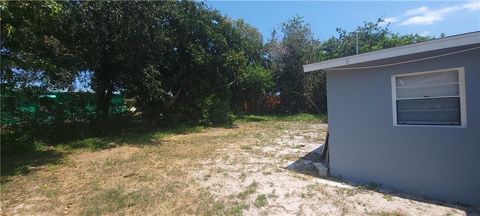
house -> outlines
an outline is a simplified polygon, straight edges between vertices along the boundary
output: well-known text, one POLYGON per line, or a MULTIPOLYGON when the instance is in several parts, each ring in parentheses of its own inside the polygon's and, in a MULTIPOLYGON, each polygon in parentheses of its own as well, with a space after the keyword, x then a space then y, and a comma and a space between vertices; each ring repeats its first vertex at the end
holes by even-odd
POLYGON ((305 65, 304 72, 325 70, 327 78, 328 116, 329 128, 329 171, 331 175, 359 183, 378 183, 387 188, 450 202, 457 202, 480 206, 480 32, 473 32, 434 40, 305 65))

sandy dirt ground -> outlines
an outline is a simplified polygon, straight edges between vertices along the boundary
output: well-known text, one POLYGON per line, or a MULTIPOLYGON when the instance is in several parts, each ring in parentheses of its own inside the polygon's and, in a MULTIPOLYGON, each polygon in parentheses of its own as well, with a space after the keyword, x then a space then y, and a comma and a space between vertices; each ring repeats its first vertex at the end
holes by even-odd
POLYGON ((315 170, 312 163, 316 156, 320 157, 322 151, 327 125, 323 124, 311 124, 306 127, 302 125, 292 126, 288 129, 283 130, 279 136, 269 141, 255 143, 252 147, 228 148, 218 150, 218 157, 209 159, 202 162, 203 166, 195 174, 199 183, 220 199, 246 199, 242 202, 255 206, 256 201, 259 196, 265 195, 267 204, 262 207, 249 208, 244 211, 244 215, 465 215, 464 211, 448 206, 439 202, 435 203, 415 197, 380 189, 368 189, 327 178, 321 178, 315 175, 315 170), (256 188, 248 193, 248 197, 240 196, 253 184, 256 188))

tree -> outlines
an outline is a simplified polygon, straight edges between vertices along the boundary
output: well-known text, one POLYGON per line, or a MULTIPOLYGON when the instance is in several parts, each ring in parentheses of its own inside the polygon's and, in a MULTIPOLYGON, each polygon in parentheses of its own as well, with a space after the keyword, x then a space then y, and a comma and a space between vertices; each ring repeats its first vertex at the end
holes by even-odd
POLYGON ((229 21, 232 23, 235 33, 237 34, 238 40, 235 45, 238 47, 237 49, 242 52, 247 59, 247 64, 249 65, 258 64, 264 66, 265 64, 265 50, 263 44, 263 39, 261 33, 254 27, 250 25, 240 18, 239 20, 229 21))
POLYGON ((280 94, 281 98, 281 106, 285 112, 303 112, 307 111, 311 100, 305 98, 303 63, 310 61, 316 61, 319 52, 320 42, 313 37, 310 25, 304 22, 302 17, 297 16, 290 19, 282 25, 281 31, 284 35, 280 41, 276 38, 275 31, 268 44, 272 70, 274 71, 277 90, 280 94))
POLYGON ((179 3, 171 3, 172 10, 167 11, 168 23, 169 23, 167 36, 170 40, 165 55, 167 61, 163 67, 162 74, 164 81, 167 101, 158 114, 162 114, 170 120, 191 121, 198 121, 207 122, 211 120, 226 119, 229 111, 230 94, 229 83, 233 82, 235 75, 245 64, 245 60, 236 48, 234 31, 230 23, 216 11, 208 10, 203 4, 194 2, 181 2, 179 3), (214 112, 215 108, 224 112, 214 112))
POLYGON ((196 121, 211 123, 227 120, 233 91, 247 65, 254 64, 261 61, 261 50, 262 46, 261 37, 257 30, 240 21, 231 20, 220 15, 218 11, 208 9, 202 3, 192 2, 167 2, 160 7, 156 19, 163 20, 162 24, 153 30, 152 35, 158 35, 158 38, 164 38, 162 47, 157 46, 150 55, 156 57, 135 68, 144 68, 140 73, 128 78, 125 93, 135 98, 136 104, 146 115, 148 119, 172 121, 196 121))
POLYGON ((232 98, 232 107, 237 110, 240 110, 244 102, 258 102, 266 96, 272 93, 273 87, 273 80, 271 71, 265 68, 267 65, 267 60, 265 56, 266 51, 263 45, 262 35, 255 27, 251 26, 240 19, 241 20, 230 20, 233 28, 235 41, 232 48, 239 51, 237 53, 241 55, 244 60, 244 64, 240 66, 234 78, 234 82, 231 86, 232 98))
POLYGON ((109 106, 113 92, 121 92, 134 99, 135 104, 146 118, 155 121, 162 119, 187 119, 193 121, 204 121, 205 113, 217 108, 225 111, 224 116, 229 110, 229 104, 232 96, 231 91, 238 79, 248 65, 262 64, 262 41, 260 33, 256 29, 241 21, 231 20, 220 15, 218 11, 210 10, 202 3, 187 1, 183 2, 65 2, 61 28, 64 33, 63 42, 76 55, 77 71, 92 71, 92 87, 97 97, 96 113, 99 119, 108 118, 109 106))
POLYGON ((152 10, 147 10, 148 6, 157 7, 162 2, 153 2, 148 5, 141 2, 111 2, 103 1, 101 2, 69 2, 65 4, 67 10, 65 12, 63 30, 69 34, 66 42, 71 50, 73 50, 79 63, 79 70, 92 71, 92 88, 96 95, 97 100, 96 105, 96 114, 98 119, 104 119, 108 118, 110 102, 114 92, 120 91, 125 88, 124 82, 129 73, 137 74, 143 68, 134 68, 135 65, 141 65, 135 61, 143 62, 149 58, 149 49, 154 42, 148 38, 148 28, 146 25, 152 24, 151 16, 152 10), (141 53, 139 58, 137 51, 141 53))
POLYGON ((270 64, 270 68, 274 71, 277 89, 281 95, 283 108, 285 112, 326 112, 326 79, 325 72, 321 71, 305 74, 304 75, 302 65, 315 62, 352 55, 356 54, 357 38, 358 42, 359 53, 369 52, 396 46, 419 42, 431 39, 417 34, 402 35, 392 32, 388 29, 388 25, 383 25, 383 20, 379 19, 375 22, 366 22, 354 30, 349 32, 343 29, 337 28, 338 37, 333 37, 321 43, 319 40, 314 39, 313 34, 309 25, 305 23, 301 17, 294 17, 282 24, 281 32, 284 34, 280 40, 276 36, 276 31, 273 32, 272 37, 267 45, 270 64))
POLYGON ((413 43, 422 42, 433 38, 426 36, 422 36, 418 34, 413 34, 401 35, 397 33, 394 33, 389 30, 389 25, 384 25, 384 20, 380 18, 375 22, 364 22, 363 26, 359 26, 353 31, 349 32, 341 28, 337 28, 338 37, 333 37, 325 41, 322 45, 321 59, 324 60, 352 55, 356 55, 356 42, 358 41, 359 54, 360 53, 370 52, 393 47, 397 46, 401 46, 413 43))
POLYGON ((0 6, 2 11, 1 16, 1 20, 2 24, 1 29, 1 82, 3 91, 24 88, 31 85, 64 88, 71 84, 73 76, 69 71, 66 63, 70 59, 68 54, 62 45, 54 35, 56 26, 59 22, 62 9, 62 5, 54 1, 48 1, 42 2, 1 1, 0 6))
POLYGON ((253 103, 258 102, 271 93, 274 88, 275 83, 274 83, 271 71, 259 65, 248 65, 242 74, 239 75, 235 90, 236 93, 232 103, 238 111, 244 102, 251 102, 253 103))
MULTIPOLYGON (((60 41, 57 34, 56 28, 61 19, 62 5, 54 1, 35 2, 3 1, 0 3, 1 11, 1 58, 0 74, 1 96, 1 105, 2 119, 8 119, 1 122, 11 126, 18 123, 27 128, 37 129, 47 122, 52 122, 44 115, 35 115, 25 109, 20 109, 20 104, 30 104, 39 103, 41 94, 53 89, 65 89, 71 86, 75 74, 71 72, 71 56, 60 41)), ((27 137, 31 141, 32 137, 25 134, 20 137, 27 137)))

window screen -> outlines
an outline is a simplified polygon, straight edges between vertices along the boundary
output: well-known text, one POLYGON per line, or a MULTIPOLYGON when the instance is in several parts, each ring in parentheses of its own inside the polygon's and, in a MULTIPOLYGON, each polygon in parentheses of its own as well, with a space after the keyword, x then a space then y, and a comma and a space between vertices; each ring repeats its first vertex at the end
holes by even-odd
POLYGON ((461 125, 461 114, 459 70, 447 70, 445 71, 428 73, 424 73, 412 75, 404 75, 396 76, 394 82, 395 99, 397 123, 399 125, 461 125))

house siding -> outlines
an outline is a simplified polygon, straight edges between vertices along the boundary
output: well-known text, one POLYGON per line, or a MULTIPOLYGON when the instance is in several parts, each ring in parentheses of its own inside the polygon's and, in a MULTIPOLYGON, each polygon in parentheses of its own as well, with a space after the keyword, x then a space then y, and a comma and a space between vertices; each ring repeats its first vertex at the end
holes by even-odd
POLYGON ((360 69, 340 71, 327 71, 328 114, 330 139, 330 174, 359 183, 379 183, 388 188, 446 201, 459 202, 480 206, 480 49, 472 51, 427 60, 387 67, 368 69, 360 69), (467 128, 442 127, 398 126, 393 126, 391 76, 397 74, 402 74, 443 69, 464 67, 465 76, 467 128))

